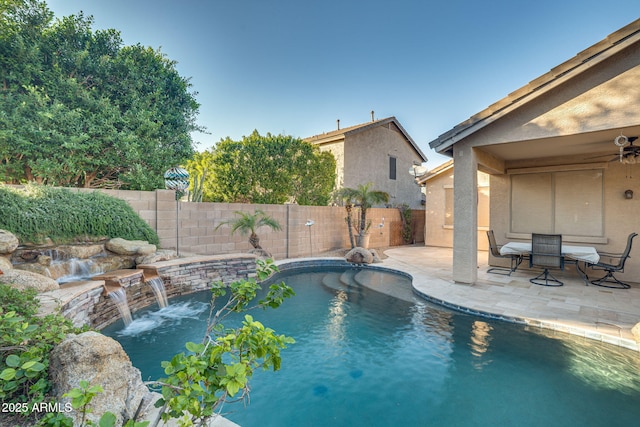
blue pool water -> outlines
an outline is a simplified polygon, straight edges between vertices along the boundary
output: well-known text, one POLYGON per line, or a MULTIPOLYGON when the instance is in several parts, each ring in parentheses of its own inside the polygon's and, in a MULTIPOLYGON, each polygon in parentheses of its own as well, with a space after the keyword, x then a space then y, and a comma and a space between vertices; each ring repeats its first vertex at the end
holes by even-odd
MULTIPOLYGON (((527 330, 522 326, 460 314, 428 303, 412 295, 410 280, 403 276, 369 272, 324 270, 313 272, 286 272, 277 276, 295 289, 296 295, 277 310, 253 311, 252 316, 280 333, 295 337, 296 343, 283 351, 282 369, 277 372, 258 372, 252 379, 251 405, 225 405, 225 416, 242 426, 350 426, 625 426, 636 425, 640 419, 640 355, 634 352, 566 335, 527 330)), ((170 307, 160 310, 153 308, 136 313, 129 328, 117 323, 102 331, 121 342, 135 366, 141 369, 144 379, 162 377, 160 362, 183 350, 185 341, 200 341, 205 328, 209 293, 172 299, 170 307)))

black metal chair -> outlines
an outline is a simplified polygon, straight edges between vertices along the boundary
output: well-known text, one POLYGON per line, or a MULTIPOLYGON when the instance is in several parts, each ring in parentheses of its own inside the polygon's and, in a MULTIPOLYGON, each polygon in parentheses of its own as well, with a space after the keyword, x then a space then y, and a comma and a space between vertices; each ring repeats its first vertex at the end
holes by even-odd
POLYGON ((532 249, 530 255, 530 268, 535 267, 544 268, 543 272, 534 278, 530 279, 530 282, 538 285, 549 286, 562 286, 563 282, 554 277, 548 270, 552 268, 564 270, 564 258, 562 255, 562 235, 556 234, 542 234, 532 233, 532 249))
POLYGON ((509 269, 502 267, 492 267, 487 270, 488 273, 507 275, 511 275, 518 267, 521 263, 523 259, 523 254, 516 254, 504 255, 500 254, 500 246, 497 245, 494 234, 493 230, 486 231, 489 242, 490 251, 493 256, 497 258, 510 258, 511 265, 509 269))
POLYGON ((602 278, 589 282, 595 285, 609 288, 620 289, 627 289, 631 286, 621 281, 614 276, 614 273, 624 271, 625 262, 629 256, 632 246, 632 240, 638 235, 636 232, 629 234, 626 247, 622 254, 615 254, 603 252, 599 253, 601 260, 597 263, 587 265, 594 270, 603 270, 607 272, 602 278), (609 262, 603 262, 601 258, 606 258, 609 262))

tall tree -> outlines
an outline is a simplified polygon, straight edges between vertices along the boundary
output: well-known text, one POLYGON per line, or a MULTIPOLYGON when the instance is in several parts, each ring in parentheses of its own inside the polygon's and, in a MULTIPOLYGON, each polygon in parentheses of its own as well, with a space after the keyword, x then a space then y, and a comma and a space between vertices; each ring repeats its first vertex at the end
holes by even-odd
POLYGON ((214 201, 213 189, 215 185, 209 172, 213 161, 213 155, 211 151, 207 150, 205 151, 195 153, 193 157, 185 163, 185 169, 189 172, 190 178, 190 187, 189 189, 190 195, 197 191, 203 195, 199 201, 209 202, 214 201))
POLYGON ((275 136, 268 133, 263 137, 255 130, 251 135, 239 141, 234 141, 228 138, 219 142, 213 149, 208 170, 211 174, 211 194, 213 201, 274 204, 295 203, 303 205, 328 205, 335 180, 335 160, 330 153, 323 153, 316 147, 300 139, 282 135, 275 136))
POLYGON ((0 0, 0 135, 0 180, 15 183, 28 181, 67 186, 96 187, 119 187, 133 189, 150 189, 163 187, 163 171, 191 157, 194 152, 190 132, 199 129, 195 121, 199 106, 188 80, 179 75, 173 62, 160 51, 138 45, 124 46, 118 31, 112 29, 92 31, 93 18, 80 13, 54 21, 44 2, 33 0, 0 0))

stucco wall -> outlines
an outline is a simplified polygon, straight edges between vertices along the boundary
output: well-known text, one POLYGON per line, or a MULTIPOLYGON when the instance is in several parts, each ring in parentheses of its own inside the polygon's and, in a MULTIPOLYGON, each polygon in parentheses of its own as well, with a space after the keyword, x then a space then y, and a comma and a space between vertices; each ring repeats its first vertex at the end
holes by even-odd
POLYGON ((337 142, 325 143, 319 146, 320 151, 327 151, 331 153, 334 157, 336 161, 336 173, 335 188, 339 188, 344 187, 344 144, 342 140, 337 142))
POLYGON ((404 139, 398 131, 378 126, 365 131, 346 136, 344 158, 345 165, 344 186, 355 188, 359 185, 372 182, 375 190, 384 191, 390 194, 390 203, 396 205, 405 203, 413 209, 422 209, 420 188, 415 182, 415 178, 408 173, 414 161, 421 162, 420 158, 404 139), (392 156, 396 158, 396 180, 389 179, 389 158, 392 156))
MULTIPOLYGON (((454 169, 452 168, 432 177, 425 182, 426 198, 425 221, 425 245, 443 247, 453 247, 453 234, 455 225, 453 221, 453 187, 454 169)), ((478 201, 478 250, 488 250, 488 242, 485 236, 489 221, 489 175, 478 171, 478 182, 479 200, 486 199, 486 203, 478 201)))
MULTIPOLYGON (((105 192, 128 202, 132 207, 159 235, 161 248, 176 249, 176 238, 178 238, 180 254, 215 255, 249 251, 252 247, 248 242, 248 237, 237 233, 231 236, 229 226, 223 226, 216 230, 217 225, 225 221, 235 219, 234 211, 252 212, 256 209, 260 209, 277 220, 282 225, 282 230, 274 232, 267 228, 258 229, 261 246, 273 254, 274 258, 278 259, 308 256, 331 250, 350 247, 348 233, 344 219, 346 214, 343 207, 331 206, 267 205, 179 202, 177 211, 173 191, 161 190, 150 192, 139 191, 105 190, 105 192), (310 227, 304 226, 308 220, 313 220, 315 224, 310 227), (177 231, 176 227, 176 217, 180 223, 177 231)), ((384 247, 399 244, 398 236, 401 230, 401 218, 398 210, 394 208, 374 208, 369 211, 368 218, 372 220, 370 247, 384 247), (377 227, 384 219, 384 227, 377 227)), ((424 216, 422 211, 414 211, 415 231, 415 243, 423 242, 424 216)))
MULTIPOLYGON (((626 165, 613 161, 603 170, 603 200, 602 207, 603 229, 602 236, 595 236, 590 243, 586 237, 583 242, 575 242, 570 244, 594 246, 600 252, 619 253, 623 251, 629 234, 640 230, 640 183, 634 176, 640 177, 640 165, 626 165), (624 199, 624 192, 629 189, 634 192, 634 199, 624 199), (597 237, 601 237, 604 243, 599 243, 597 237)), ((522 240, 513 237, 511 226, 511 182, 510 175, 491 175, 491 225, 494 230, 499 244, 510 240, 515 241, 522 240)), ((617 276, 624 280, 637 281, 640 276, 640 242, 637 237, 624 273, 617 276)), ((539 225, 534 218, 531 222, 531 230, 536 229, 539 225)), ((595 272, 595 277, 602 274, 595 272)), ((493 260, 493 264, 500 261, 493 260)), ((553 230, 558 233, 562 230, 553 230)))
MULTIPOLYGON (((247 204, 176 202, 174 192, 170 190, 140 191, 116 190, 102 190, 75 188, 70 191, 100 191, 126 201, 158 234, 161 248, 178 250, 181 255, 214 255, 246 252, 252 248, 247 237, 237 233, 231 236, 229 226, 225 225, 215 230, 220 223, 237 218, 236 211, 253 213, 256 209, 260 209, 277 220, 283 228, 279 231, 272 231, 267 228, 260 228, 257 233, 262 247, 273 254, 275 259, 302 257, 332 250, 350 247, 348 232, 345 221, 345 208, 336 206, 262 205, 247 204), (311 227, 305 225, 309 219, 315 222, 311 227)), ((373 208, 367 213, 372 225, 369 247, 376 248, 405 244, 401 237, 402 223, 399 210, 395 208, 373 208)), ((413 234, 413 243, 424 243, 424 210, 412 210, 413 234)))

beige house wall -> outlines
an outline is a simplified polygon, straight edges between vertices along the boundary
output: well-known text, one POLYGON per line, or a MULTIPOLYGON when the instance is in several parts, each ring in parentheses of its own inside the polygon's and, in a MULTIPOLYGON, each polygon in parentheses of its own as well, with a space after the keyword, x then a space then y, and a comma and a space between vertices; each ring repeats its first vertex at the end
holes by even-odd
MULTIPOLYGON (((215 229, 222 222, 235 219, 234 211, 251 212, 259 208, 277 220, 283 229, 275 232, 265 227, 257 230, 261 246, 273 254, 276 259, 303 257, 337 249, 350 247, 348 232, 344 219, 346 214, 343 207, 331 206, 267 205, 175 202, 173 190, 157 190, 153 192, 114 190, 103 191, 128 202, 132 207, 159 235, 161 248, 176 250, 176 239, 179 243, 178 249, 181 255, 195 254, 202 255, 213 255, 246 252, 253 248, 248 242, 248 236, 231 235, 228 225, 215 229), (311 228, 305 225, 309 219, 315 221, 311 228)), ((403 225, 397 208, 372 208, 367 216, 372 222, 369 247, 378 248, 401 244, 400 233, 403 225)), ((413 211, 415 243, 423 242, 424 216, 422 211, 413 211)))
POLYGON ((327 151, 331 153, 334 157, 336 161, 336 173, 335 188, 340 188, 344 187, 344 175, 345 167, 344 144, 342 140, 337 142, 332 142, 323 144, 318 146, 321 151, 327 151))
POLYGON ((415 182, 415 177, 408 173, 415 162, 421 162, 420 158, 406 141, 399 131, 381 126, 378 126, 368 130, 347 136, 344 145, 344 186, 353 188, 372 181, 374 190, 387 192, 390 196, 389 203, 395 205, 406 203, 411 209, 422 209, 420 188, 415 182), (392 180, 389 175, 390 167, 390 157, 396 157, 396 179, 392 180))
POLYGON ((414 142, 393 116, 390 118, 374 121, 309 137, 304 140, 315 144, 323 151, 331 152, 335 157, 337 165, 336 188, 348 187, 353 188, 370 183, 375 190, 387 192, 390 196, 390 204, 396 206, 405 204, 414 209, 423 209, 423 198, 420 187, 415 183, 415 178, 409 172, 413 166, 422 164, 427 159, 414 142), (390 175, 391 158, 395 159, 396 176, 393 180, 390 175))
MULTIPOLYGON (((425 245, 432 246, 453 248, 453 237, 455 224, 453 219, 454 173, 454 168, 450 168, 428 179, 425 183, 426 198, 425 217, 425 245)), ((478 172, 478 241, 477 250, 488 251, 488 240, 483 237, 489 228, 490 220, 490 198, 489 175, 482 172, 478 172)))
MULTIPOLYGON (((625 165, 616 161, 602 164, 603 168, 589 169, 595 172, 602 171, 602 183, 601 225, 596 222, 593 226, 586 224, 579 224, 594 231, 591 236, 572 236, 560 228, 548 229, 549 220, 547 215, 531 215, 528 220, 532 231, 560 233, 568 244, 593 246, 600 252, 620 253, 624 250, 629 233, 640 231, 640 181, 634 176, 640 177, 640 165, 625 165), (631 189, 634 193, 634 199, 625 199, 624 192, 631 189)), ((513 231, 512 214, 513 208, 512 175, 491 175, 491 225, 494 230, 498 244, 508 241, 526 241, 530 237, 513 231)), ((637 281, 640 276, 640 243, 637 238, 623 274, 615 274, 622 280, 637 281)), ((549 173, 547 169, 533 174, 546 179, 549 173)), ((598 188, 593 188, 595 195, 601 194, 598 188)), ((500 260, 493 259, 492 264, 501 264, 500 260)), ((554 214, 565 216, 561 211, 554 214)))

